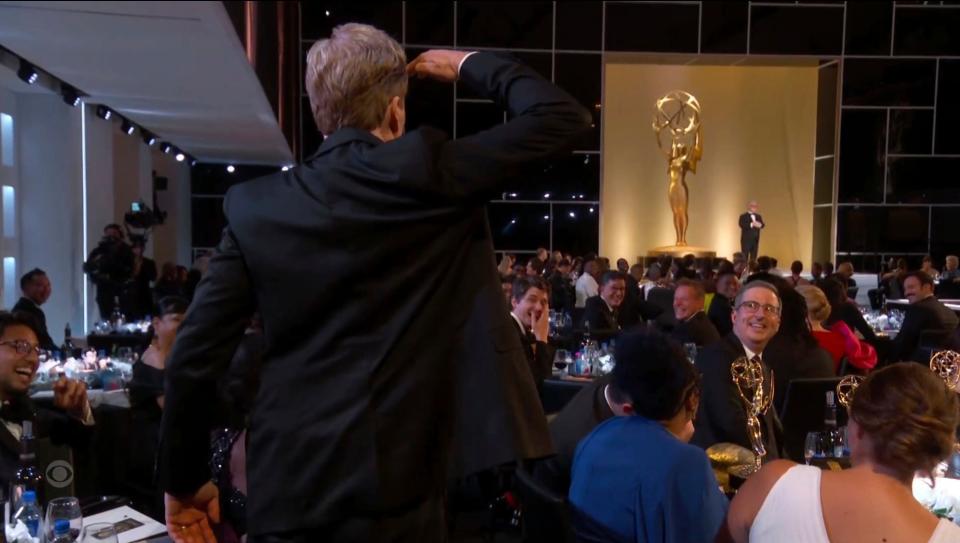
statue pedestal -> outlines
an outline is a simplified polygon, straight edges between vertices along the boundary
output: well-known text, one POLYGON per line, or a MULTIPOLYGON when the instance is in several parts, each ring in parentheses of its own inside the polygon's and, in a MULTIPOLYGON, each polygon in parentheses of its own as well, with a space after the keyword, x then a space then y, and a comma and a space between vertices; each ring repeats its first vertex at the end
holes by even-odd
POLYGON ((680 258, 688 254, 692 254, 697 258, 716 258, 716 252, 712 250, 701 247, 687 245, 683 246, 671 245, 673 246, 664 246, 655 248, 647 252, 647 257, 657 257, 667 255, 677 258, 680 258))

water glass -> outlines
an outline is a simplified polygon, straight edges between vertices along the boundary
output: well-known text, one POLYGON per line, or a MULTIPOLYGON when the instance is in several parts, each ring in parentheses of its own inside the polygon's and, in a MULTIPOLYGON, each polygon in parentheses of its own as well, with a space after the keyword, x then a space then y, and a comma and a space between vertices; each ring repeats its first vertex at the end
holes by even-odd
POLYGON ((114 525, 110 523, 96 523, 88 525, 83 528, 82 537, 79 543, 118 543, 118 536, 114 525))
POLYGON ((805 464, 809 465, 812 458, 824 456, 823 451, 823 437, 821 432, 808 432, 805 438, 804 453, 805 464))
POLYGON ((75 540, 79 537, 82 527, 82 512, 80 506, 79 501, 75 496, 51 499, 47 507, 44 525, 44 533, 47 541, 53 541, 53 528, 56 520, 65 519, 70 522, 70 529, 71 537, 75 540))

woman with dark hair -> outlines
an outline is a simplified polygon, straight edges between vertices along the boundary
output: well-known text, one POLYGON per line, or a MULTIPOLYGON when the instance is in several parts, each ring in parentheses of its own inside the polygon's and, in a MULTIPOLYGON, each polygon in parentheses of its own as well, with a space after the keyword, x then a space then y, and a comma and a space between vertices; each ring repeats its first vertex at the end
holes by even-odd
POLYGON ((897 363, 872 373, 854 392, 847 431, 851 453, 851 470, 831 471, 782 460, 772 461, 746 481, 731 504, 724 532, 717 541, 754 542, 802 541, 808 543, 836 541, 902 541, 940 543, 960 541, 960 528, 947 519, 939 519, 916 500, 912 493, 912 483, 916 473, 931 478, 934 468, 954 451, 955 434, 960 417, 957 395, 935 374, 924 366, 912 363, 897 363))
POLYGON ((172 350, 178 329, 188 305, 183 298, 172 296, 161 299, 156 308, 150 332, 151 338, 149 346, 134 365, 132 378, 127 387, 131 406, 130 472, 127 479, 130 485, 131 498, 141 510, 159 520, 163 520, 162 494, 154 483, 154 467, 159 444, 159 435, 164 397, 164 370, 166 360, 172 350))
POLYGON ((659 541, 711 541, 722 525, 727 506, 704 450, 688 443, 693 434, 693 423, 700 400, 699 374, 679 344, 658 332, 647 330, 623 334, 618 340, 611 386, 607 387, 607 402, 617 404, 625 415, 611 418, 599 425, 578 445, 573 464, 569 499, 578 540, 638 542, 659 541))
POLYGON ((807 307, 804 298, 791 287, 779 289, 782 309, 779 331, 770 341, 763 352, 763 360, 773 370, 775 388, 774 403, 776 410, 780 411, 786 398, 787 386, 793 379, 832 377, 836 375, 833 362, 829 353, 821 348, 811 331, 807 319, 807 307))
POLYGON ((865 340, 876 347, 878 339, 872 328, 867 323, 857 306, 847 298, 846 290, 840 282, 831 278, 821 281, 818 285, 825 295, 831 307, 831 313, 825 323, 828 328, 832 328, 833 324, 839 321, 843 322, 851 329, 860 333, 865 340))

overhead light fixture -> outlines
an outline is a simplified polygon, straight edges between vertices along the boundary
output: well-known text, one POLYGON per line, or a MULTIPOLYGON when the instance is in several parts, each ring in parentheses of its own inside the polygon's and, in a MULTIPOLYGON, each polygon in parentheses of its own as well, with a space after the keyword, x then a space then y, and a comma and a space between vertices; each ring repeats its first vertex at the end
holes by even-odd
POLYGON ((96 115, 101 118, 105 120, 111 120, 113 112, 107 107, 102 105, 99 105, 96 110, 96 115))
POLYGON ((178 152, 175 156, 176 161, 181 162, 185 161, 185 157, 184 153, 180 152, 178 152))
POLYGON ((160 144, 160 151, 166 154, 170 153, 172 149, 172 145, 166 142, 160 144))
POLYGON ((195 158, 191 158, 190 162, 190 166, 193 167, 197 166, 198 162, 199 161, 195 158))
POLYGON ((148 146, 153 146, 157 141, 156 135, 144 129, 141 129, 142 136, 144 143, 148 146))
POLYGON ((72 107, 77 107, 81 102, 81 97, 78 91, 73 87, 65 83, 61 83, 61 94, 64 102, 72 107))
POLYGON ((295 166, 293 165, 286 165, 281 168, 281 170, 284 172, 288 171, 295 166))
POLYGON ((233 173, 235 172, 235 168, 233 165, 229 165, 226 167, 226 171, 229 173, 233 173))
POLYGON ((123 132, 128 135, 133 135, 136 129, 135 125, 131 121, 124 119, 121 126, 123 132))
POLYGON ((18 77, 23 81, 29 85, 33 85, 37 82, 39 75, 38 71, 34 67, 34 66, 25 60, 21 59, 20 62, 20 66, 17 72, 18 77))

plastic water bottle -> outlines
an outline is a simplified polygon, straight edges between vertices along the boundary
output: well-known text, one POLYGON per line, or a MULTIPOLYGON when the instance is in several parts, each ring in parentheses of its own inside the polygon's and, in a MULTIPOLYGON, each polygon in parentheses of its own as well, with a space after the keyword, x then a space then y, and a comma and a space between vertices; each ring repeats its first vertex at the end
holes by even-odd
POLYGON ((21 500, 21 504, 14 517, 15 521, 18 520, 26 526, 31 537, 38 538, 41 518, 40 510, 36 500, 36 494, 32 491, 25 491, 21 500))
POLYGON ((57 519, 54 524, 53 536, 52 543, 74 543, 75 540, 71 534, 70 523, 69 519, 57 519))

